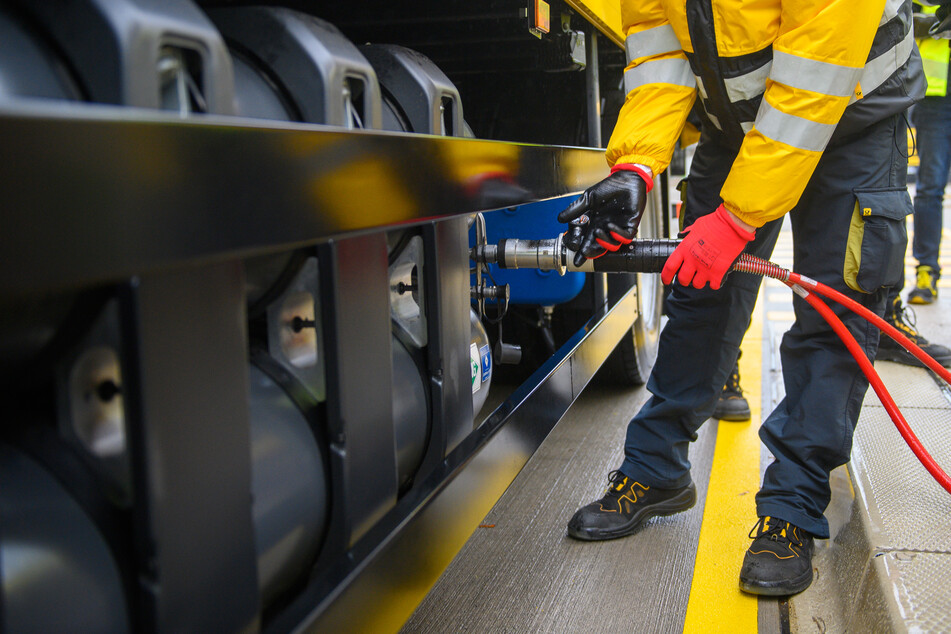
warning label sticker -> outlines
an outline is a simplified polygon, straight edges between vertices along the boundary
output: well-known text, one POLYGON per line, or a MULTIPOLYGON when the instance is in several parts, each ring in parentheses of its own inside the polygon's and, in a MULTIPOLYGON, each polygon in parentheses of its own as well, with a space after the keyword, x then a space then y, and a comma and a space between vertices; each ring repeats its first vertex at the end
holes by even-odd
POLYGON ((472 393, 475 393, 480 390, 484 379, 482 377, 482 363, 480 358, 479 349, 475 343, 470 343, 470 360, 472 389, 472 393))

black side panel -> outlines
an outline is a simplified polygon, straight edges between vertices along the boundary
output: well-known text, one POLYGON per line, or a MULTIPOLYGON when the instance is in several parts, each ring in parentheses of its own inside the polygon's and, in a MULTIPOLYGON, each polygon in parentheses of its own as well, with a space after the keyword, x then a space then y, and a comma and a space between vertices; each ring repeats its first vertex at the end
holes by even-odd
POLYGON ((133 281, 125 301, 128 336, 124 367, 129 368, 127 403, 130 412, 129 437, 134 471, 137 550, 146 622, 159 631, 236 632, 257 628, 259 598, 251 507, 251 454, 248 409, 248 372, 246 346, 244 280, 240 264, 231 263, 183 272, 150 275, 133 281))
POLYGON ((473 429, 472 383, 469 362, 470 324, 469 320, 468 247, 467 223, 463 217, 433 224, 436 252, 435 270, 438 276, 436 283, 436 317, 432 322, 439 325, 438 330, 431 333, 431 342, 434 338, 436 343, 430 350, 430 362, 434 375, 432 384, 436 424, 445 432, 446 454, 462 441, 473 429))
POLYGON ((342 441, 346 455, 343 486, 349 525, 349 545, 356 541, 395 504, 397 492, 397 474, 394 433, 392 422, 391 331, 389 307, 387 246, 385 234, 377 233, 361 237, 338 241, 332 248, 334 285, 332 292, 333 324, 326 335, 328 345, 327 398, 332 434, 342 441))

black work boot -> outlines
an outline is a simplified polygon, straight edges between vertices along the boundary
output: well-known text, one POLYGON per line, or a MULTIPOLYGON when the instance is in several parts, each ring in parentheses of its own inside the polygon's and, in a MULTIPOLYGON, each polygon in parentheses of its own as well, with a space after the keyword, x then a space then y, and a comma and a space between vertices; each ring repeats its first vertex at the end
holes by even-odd
POLYGON ((932 267, 927 265, 918 265, 916 269, 917 276, 916 286, 908 295, 907 300, 909 304, 932 304, 937 298, 937 282, 941 275, 932 267))
MULTIPOLYGON (((945 346, 931 342, 916 330, 914 312, 909 308, 902 306, 900 297, 896 296, 891 306, 886 307, 885 321, 897 329, 941 365, 947 367, 951 367, 951 350, 945 346)), ((890 361, 917 367, 926 367, 917 358, 888 336, 883 333, 880 339, 876 360, 890 361)))
POLYGON ((775 517, 761 517, 749 534, 753 541, 746 553, 739 577, 741 590, 758 595, 783 596, 795 594, 804 590, 811 584, 813 577, 812 559, 814 544, 812 536, 790 523, 775 517))
POLYGON ((591 541, 612 539, 631 534, 645 521, 651 517, 668 515, 687 510, 696 503, 696 489, 693 483, 677 489, 661 489, 644 485, 629 478, 619 471, 613 471, 609 476, 609 487, 602 498, 579 509, 568 523, 568 535, 577 539, 591 541))
POLYGON ((740 377, 738 365, 739 356, 733 369, 724 386, 714 410, 712 416, 720 420, 735 422, 749 421, 751 417, 751 410, 740 386, 740 377))

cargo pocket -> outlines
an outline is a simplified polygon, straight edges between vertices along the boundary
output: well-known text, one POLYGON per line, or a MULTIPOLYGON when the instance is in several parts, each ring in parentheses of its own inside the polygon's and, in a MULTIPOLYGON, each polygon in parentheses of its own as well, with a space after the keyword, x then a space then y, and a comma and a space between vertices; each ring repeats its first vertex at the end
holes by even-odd
POLYGON ((904 273, 904 258, 907 242, 907 233, 905 219, 913 210, 912 202, 906 188, 881 188, 855 191, 856 202, 851 222, 844 266, 844 280, 849 287, 859 292, 872 293, 882 287, 898 285, 902 280, 904 273))

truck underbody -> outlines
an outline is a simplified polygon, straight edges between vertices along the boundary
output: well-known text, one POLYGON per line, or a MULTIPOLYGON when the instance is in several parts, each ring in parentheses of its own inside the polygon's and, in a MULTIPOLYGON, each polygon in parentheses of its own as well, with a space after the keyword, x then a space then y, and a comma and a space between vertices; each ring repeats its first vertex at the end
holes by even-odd
MULTIPOLYGON (((388 611, 404 619, 526 461, 595 375, 642 383, 655 355, 661 304, 656 280, 587 274, 539 299, 535 278, 510 278, 472 264, 469 249, 506 213, 526 232, 607 172, 600 141, 621 106, 619 35, 599 32, 599 12, 582 4, 494 1, 482 3, 245 3, 82 0, 50 3, 0 1, 0 136, 6 159, 0 173, 5 198, 0 253, 0 372, 8 408, 0 423, 0 629, 114 631, 364 630, 388 611)), ((646 238, 668 235, 666 176, 661 177, 641 232, 646 238)))

